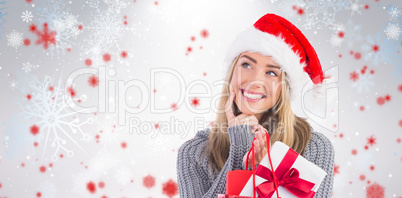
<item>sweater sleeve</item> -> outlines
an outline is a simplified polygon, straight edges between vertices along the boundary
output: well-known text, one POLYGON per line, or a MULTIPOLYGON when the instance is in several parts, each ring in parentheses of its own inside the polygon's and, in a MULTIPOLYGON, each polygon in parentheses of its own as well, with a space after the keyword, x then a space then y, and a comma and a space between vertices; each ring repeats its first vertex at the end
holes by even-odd
POLYGON ((230 149, 228 158, 222 169, 212 181, 208 178, 208 173, 203 170, 208 166, 207 161, 199 161, 195 158, 200 156, 198 154, 194 155, 194 150, 199 149, 203 141, 195 138, 184 143, 179 149, 177 163, 177 173, 180 198, 193 198, 197 197, 208 198, 216 198, 218 194, 224 194, 226 190, 226 172, 233 170, 242 169, 242 159, 246 152, 250 149, 253 137, 250 132, 252 127, 248 125, 237 125, 228 128, 227 130, 229 135, 230 143, 230 149))
POLYGON ((313 131, 311 139, 306 148, 305 154, 305 158, 318 166, 324 170, 327 174, 321 184, 319 188, 314 197, 317 198, 325 198, 332 197, 333 184, 334 178, 334 159, 335 155, 333 146, 330 140, 326 136, 321 133, 313 131))

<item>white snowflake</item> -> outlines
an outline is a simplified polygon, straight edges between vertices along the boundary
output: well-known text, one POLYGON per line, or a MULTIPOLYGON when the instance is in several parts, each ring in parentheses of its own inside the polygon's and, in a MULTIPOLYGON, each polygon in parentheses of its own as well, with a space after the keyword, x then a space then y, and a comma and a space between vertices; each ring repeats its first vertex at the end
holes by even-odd
POLYGON ((92 39, 93 39, 98 42, 102 45, 110 46, 113 45, 118 45, 119 41, 123 34, 122 34, 124 30, 128 30, 128 28, 124 27, 121 17, 117 14, 112 12, 100 12, 94 16, 92 21, 90 25, 84 28, 88 29, 92 31, 92 39))
POLYGON ((33 13, 27 10, 26 11, 22 13, 21 17, 24 22, 29 23, 31 20, 32 22, 33 15, 31 14, 33 13))
POLYGON ((172 147, 172 138, 171 138, 167 135, 158 134, 158 136, 156 137, 151 137, 147 145, 149 153, 156 156, 165 155, 168 150, 169 152, 172 147))
POLYGON ((28 62, 24 63, 23 64, 22 70, 26 71, 24 72, 26 73, 32 71, 32 67, 34 67, 28 62))
POLYGON ((331 37, 330 41, 333 47, 340 47, 343 41, 343 40, 342 38, 337 35, 339 34, 333 34, 331 37))
MULTIPOLYGON (((58 159, 60 152, 66 153, 70 157, 74 156, 74 151, 69 149, 67 143, 72 142, 85 153, 86 151, 82 148, 77 140, 86 141, 90 139, 90 135, 82 129, 83 125, 93 123, 93 119, 89 118, 84 121, 80 121, 79 115, 80 111, 72 111, 67 102, 72 102, 64 99, 65 90, 60 87, 65 84, 59 80, 54 86, 51 77, 46 76, 44 81, 42 82, 36 79, 29 84, 30 89, 25 91, 31 95, 31 99, 29 100, 27 105, 22 105, 19 100, 17 103, 22 110, 22 112, 17 116, 22 116, 24 120, 29 121, 39 127, 41 132, 37 134, 34 138, 41 145, 43 145, 42 160, 44 159, 49 144, 54 149, 51 158, 54 161, 58 159)), ((39 149, 37 148, 33 149, 32 154, 39 149)))
POLYGON ((392 39, 397 40, 399 39, 399 36, 401 32, 401 30, 398 23, 396 24, 394 24, 388 23, 387 29, 383 31, 386 33, 388 39, 392 39))
POLYGON ((390 20, 396 20, 400 17, 401 11, 402 13, 401 9, 396 6, 392 6, 388 8, 388 13, 390 17, 390 20))
POLYGON ((128 4, 129 3, 119 0, 104 0, 104 3, 108 5, 108 10, 109 12, 120 13, 120 12, 122 8, 126 8, 128 4))
POLYGON ((7 36, 8 42, 8 46, 9 46, 13 47, 17 49, 21 44, 22 46, 23 40, 23 33, 18 32, 14 30, 9 34, 7 36))
POLYGON ((362 27, 361 25, 355 25, 351 19, 349 19, 346 26, 346 33, 348 34, 345 34, 345 42, 347 42, 349 48, 352 48, 354 43, 357 42, 362 41, 363 38, 362 37, 360 33, 360 31, 362 27))
POLYGON ((18 87, 18 83, 14 80, 13 79, 10 83, 9 81, 9 87, 13 90, 18 87))
POLYGON ((119 183, 124 185, 130 182, 132 178, 132 173, 129 169, 125 167, 121 167, 116 170, 115 178, 119 183))
POLYGON ((358 93, 360 93, 363 89, 365 92, 369 92, 371 86, 374 86, 373 78, 374 78, 372 74, 369 74, 369 72, 364 73, 366 74, 360 74, 358 79, 352 85, 352 87, 357 89, 358 93))
POLYGON ((340 23, 336 23, 334 26, 333 24, 331 29, 335 30, 337 32, 342 32, 340 31, 344 32, 345 30, 346 29, 344 24, 340 23))
POLYGON ((347 9, 349 8, 349 4, 347 0, 311 0, 307 1, 303 1, 303 6, 301 7, 304 7, 307 14, 306 24, 303 26, 307 29, 311 29, 312 27, 319 26, 322 24, 326 27, 327 27, 336 23, 335 17, 337 13, 338 12, 342 10, 347 9))
POLYGON ((356 12, 361 15, 361 11, 359 9, 363 7, 363 4, 358 4, 359 0, 349 0, 350 6, 350 7, 346 9, 349 10, 349 8, 352 12, 351 11, 351 16, 353 16, 355 12, 356 12))

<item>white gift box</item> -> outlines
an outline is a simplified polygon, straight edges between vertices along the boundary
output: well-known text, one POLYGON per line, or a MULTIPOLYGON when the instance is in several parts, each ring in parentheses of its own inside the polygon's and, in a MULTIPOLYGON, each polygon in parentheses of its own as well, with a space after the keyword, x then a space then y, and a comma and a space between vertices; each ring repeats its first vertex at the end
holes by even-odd
MULTIPOLYGON (((322 181, 325 177, 327 173, 319 167, 306 159, 287 146, 287 145, 279 141, 277 141, 271 146, 270 153, 274 170, 277 170, 278 165, 281 163, 285 156, 288 152, 293 153, 294 158, 296 153, 297 157, 293 163, 290 168, 296 168, 299 173, 299 178, 305 180, 314 184, 311 190, 313 195, 317 191, 322 181)), ((240 194, 242 196, 253 196, 253 176, 251 176, 246 184, 240 194)), ((285 198, 298 198, 290 192, 283 186, 279 186, 278 189, 279 196, 285 198)), ((268 153, 262 160, 259 166, 264 166, 270 170, 272 169, 269 162, 268 153)), ((255 177, 255 183, 256 187, 267 180, 257 175, 255 177)), ((276 192, 273 193, 272 198, 276 197, 276 192)), ((276 171, 274 175, 277 175, 276 171)))

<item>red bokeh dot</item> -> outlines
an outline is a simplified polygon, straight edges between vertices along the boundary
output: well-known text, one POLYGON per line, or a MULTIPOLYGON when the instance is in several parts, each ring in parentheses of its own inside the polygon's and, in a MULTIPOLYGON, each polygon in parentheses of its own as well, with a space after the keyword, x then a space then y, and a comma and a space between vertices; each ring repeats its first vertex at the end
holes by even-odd
POLYGON ((27 3, 31 3, 33 1, 31 0, 26 0, 27 3))
POLYGON ((399 121, 399 126, 402 127, 402 120, 399 121))
POLYGON ((37 192, 36 195, 37 197, 41 197, 41 193, 39 192, 37 192))
POLYGON ((364 106, 360 106, 360 110, 363 111, 365 110, 365 107, 364 106))
POLYGON ((369 5, 365 5, 365 9, 369 9, 369 5))
POLYGON ((338 58, 342 58, 342 54, 337 55, 340 57, 338 58))
POLYGON ((87 190, 91 193, 95 193, 96 191, 96 186, 94 182, 91 181, 87 183, 87 190))
POLYGON ((360 175, 359 179, 363 181, 365 180, 365 175, 360 175))
POLYGON ((397 138, 397 143, 401 143, 401 138, 397 138))
POLYGON ((377 100, 377 102, 379 105, 383 105, 385 103, 385 99, 382 97, 378 97, 377 100))
POLYGON ((364 146, 365 150, 368 150, 368 146, 366 145, 364 146))
POLYGON ((91 66, 92 64, 92 60, 91 59, 87 59, 86 58, 85 63, 87 66, 91 66))
POLYGON ((370 166, 370 170, 374 171, 373 170, 376 168, 374 167, 376 166, 372 165, 370 166))
POLYGON ((49 163, 49 167, 52 167, 54 165, 51 163, 49 163))
POLYGON ((25 164, 23 163, 20 164, 22 165, 20 166, 25 167, 25 164))
POLYGON ((29 46, 30 44, 30 40, 28 39, 24 39, 24 41, 23 41, 25 46, 29 46))
POLYGON ((339 37, 342 38, 344 37, 344 32, 340 31, 338 34, 339 37))
POLYGON ((98 187, 100 188, 104 188, 105 184, 105 183, 101 181, 101 182, 98 183, 98 187))
POLYGON ((359 60, 361 58, 361 54, 358 52, 354 54, 355 59, 359 60))
POLYGON ((371 70, 370 73, 373 74, 374 74, 374 70, 371 70))
POLYGON ((126 51, 122 51, 121 53, 121 57, 124 58, 126 58, 128 54, 126 51))
POLYGON ((35 125, 34 125, 30 127, 30 130, 31 134, 36 135, 39 133, 39 127, 35 125))
POLYGON ((158 5, 158 2, 156 1, 153 3, 156 5, 158 5))
POLYGON ((40 172, 45 172, 46 171, 46 167, 45 166, 41 166, 40 168, 40 172))
POLYGON ((398 88, 399 91, 402 92, 402 85, 399 85, 398 88))
POLYGON ((34 146, 37 147, 38 146, 38 142, 34 142, 34 146))
POLYGON ((357 154, 357 150, 355 149, 352 150, 352 155, 356 155, 357 154))
POLYGON ((111 59, 111 55, 107 53, 103 55, 103 59, 105 62, 109 62, 111 59))

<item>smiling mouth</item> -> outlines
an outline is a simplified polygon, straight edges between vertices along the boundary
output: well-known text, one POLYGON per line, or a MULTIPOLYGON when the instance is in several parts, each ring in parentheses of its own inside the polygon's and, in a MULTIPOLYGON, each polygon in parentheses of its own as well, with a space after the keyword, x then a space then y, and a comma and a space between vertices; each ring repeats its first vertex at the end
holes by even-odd
POLYGON ((250 93, 244 90, 245 89, 240 89, 242 94, 245 98, 250 99, 252 101, 257 101, 259 100, 267 97, 266 95, 259 93, 250 93))

